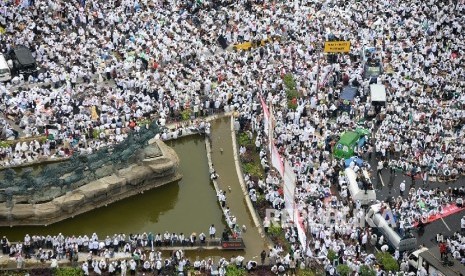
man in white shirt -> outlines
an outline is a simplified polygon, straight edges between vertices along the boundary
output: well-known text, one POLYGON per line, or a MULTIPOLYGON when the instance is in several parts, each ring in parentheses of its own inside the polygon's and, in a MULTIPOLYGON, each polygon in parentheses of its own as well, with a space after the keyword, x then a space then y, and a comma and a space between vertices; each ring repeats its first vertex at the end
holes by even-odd
POLYGON ((399 188, 400 192, 400 196, 404 197, 403 196, 406 188, 405 185, 405 181, 406 180, 402 181, 399 188))
POLYGON ((209 234, 211 239, 214 239, 215 237, 216 231, 216 227, 215 229, 214 224, 212 224, 209 228, 209 234))

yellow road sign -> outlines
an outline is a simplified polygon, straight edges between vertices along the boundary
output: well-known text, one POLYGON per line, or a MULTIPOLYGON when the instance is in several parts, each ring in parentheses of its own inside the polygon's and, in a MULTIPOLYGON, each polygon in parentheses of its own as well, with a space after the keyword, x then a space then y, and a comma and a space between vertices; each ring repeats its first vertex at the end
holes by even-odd
POLYGON ((350 51, 350 41, 326 41, 324 47, 324 52, 327 53, 346 53, 350 51))

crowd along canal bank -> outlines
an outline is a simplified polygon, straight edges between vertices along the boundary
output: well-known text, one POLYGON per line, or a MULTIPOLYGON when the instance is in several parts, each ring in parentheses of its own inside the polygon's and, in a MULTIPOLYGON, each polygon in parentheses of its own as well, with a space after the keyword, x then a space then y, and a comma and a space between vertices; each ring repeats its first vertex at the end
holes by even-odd
POLYGON ((244 229, 241 234, 243 240, 246 248, 243 256, 247 259, 258 261, 262 250, 268 250, 270 245, 263 234, 260 222, 249 200, 243 181, 242 171, 237 156, 237 146, 235 143, 235 132, 232 126, 233 120, 233 116, 226 116, 211 122, 211 135, 207 144, 210 144, 210 153, 213 167, 219 176, 217 180, 217 189, 226 191, 226 206, 229 207, 230 211, 237 219, 237 224, 244 229))
MULTIPOLYGON (((244 251, 218 251, 219 247, 211 242, 211 251, 208 246, 199 246, 186 251, 186 256, 191 257, 211 258, 228 257, 235 255, 242 255, 248 259, 257 258, 262 249, 267 249, 267 245, 256 225, 246 204, 234 162, 234 150, 235 145, 231 146, 234 133, 231 132, 229 113, 226 117, 214 118, 211 122, 212 132, 211 139, 221 143, 213 143, 212 148, 204 143, 204 138, 199 135, 197 131, 191 131, 189 126, 172 125, 166 130, 172 132, 184 127, 181 135, 175 139, 168 139, 165 143, 176 151, 180 159, 180 172, 184 175, 183 179, 120 201, 45 227, 34 226, 14 227, 6 227, 0 228, 1 233, 9 237, 11 241, 21 241, 25 234, 48 235, 54 236, 60 233, 67 235, 90 235, 95 232, 103 237, 117 233, 137 233, 150 232, 155 233, 168 231, 172 233, 208 233, 208 226, 214 223, 219 235, 227 226, 216 196, 218 189, 226 190, 229 185, 233 187, 228 195, 228 201, 232 212, 239 218, 238 223, 245 226, 247 230, 242 234, 248 248, 244 251), (209 165, 214 167, 221 177, 215 191, 213 184, 210 180, 209 165), (208 155, 204 149, 211 149, 208 155)), ((165 250, 165 248, 160 248, 156 250, 165 250)))

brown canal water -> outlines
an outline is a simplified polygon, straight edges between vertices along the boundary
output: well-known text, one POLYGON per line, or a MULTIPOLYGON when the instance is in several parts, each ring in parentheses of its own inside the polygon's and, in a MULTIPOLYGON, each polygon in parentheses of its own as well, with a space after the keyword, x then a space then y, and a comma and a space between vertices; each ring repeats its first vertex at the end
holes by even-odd
POLYGON ((246 247, 246 251, 243 256, 248 260, 253 259, 259 263, 261 251, 265 249, 268 253, 268 246, 265 240, 260 236, 247 207, 244 195, 239 182, 234 162, 233 147, 231 133, 231 121, 229 116, 224 118, 213 121, 211 127, 211 131, 212 162, 215 169, 219 176, 218 181, 219 189, 227 192, 226 202, 230 209, 232 215, 236 216, 238 225, 245 225, 247 230, 242 234, 246 247), (231 191, 227 188, 231 186, 231 191))
MULTIPOLYGON (((25 234, 34 235, 56 235, 61 232, 64 236, 73 235, 90 235, 95 231, 102 240, 107 235, 112 235, 116 233, 141 233, 145 232, 160 233, 167 231, 189 235, 193 232, 199 233, 204 232, 208 237, 208 229, 211 224, 215 224, 218 234, 222 233, 225 226, 223 216, 217 201, 215 190, 210 181, 204 138, 199 136, 190 136, 167 142, 177 153, 181 161, 181 171, 184 177, 180 180, 163 186, 92 211, 48 226, 36 226, 4 227, 0 228, 0 236, 6 235, 13 242, 23 240, 25 234)), ((187 255, 213 256, 212 254, 219 256, 220 252, 200 252, 193 252, 187 255)), ((235 172, 233 165, 229 164, 233 177, 235 172)))

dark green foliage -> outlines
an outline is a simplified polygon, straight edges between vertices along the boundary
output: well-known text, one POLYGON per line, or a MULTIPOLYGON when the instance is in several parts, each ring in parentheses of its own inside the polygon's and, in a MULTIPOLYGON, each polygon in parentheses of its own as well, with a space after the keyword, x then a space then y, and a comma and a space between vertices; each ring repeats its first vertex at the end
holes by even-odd
POLYGON ((286 95, 288 102, 288 108, 294 110, 298 107, 296 102, 299 97, 299 94, 297 90, 297 85, 292 74, 286 74, 283 78, 284 87, 286 94, 286 95))
POLYGON ((378 262, 383 268, 386 271, 392 272, 396 272, 399 271, 399 265, 398 263, 390 253, 386 252, 380 252, 376 254, 376 258, 378 262))
POLYGON ((351 270, 348 265, 344 264, 339 264, 341 265, 338 265, 336 269, 339 275, 342 276, 346 276, 350 275, 351 271, 351 270))
POLYGON ((368 266, 366 265, 362 265, 360 268, 360 276, 376 276, 376 271, 368 266))

